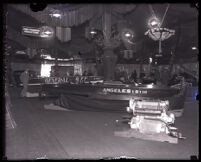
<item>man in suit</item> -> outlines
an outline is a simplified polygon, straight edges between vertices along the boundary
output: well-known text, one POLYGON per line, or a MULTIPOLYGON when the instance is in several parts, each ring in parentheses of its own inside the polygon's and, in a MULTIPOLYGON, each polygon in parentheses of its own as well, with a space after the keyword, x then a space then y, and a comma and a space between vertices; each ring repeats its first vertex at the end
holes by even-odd
POLYGON ((29 77, 29 72, 27 68, 20 76, 20 79, 23 85, 23 88, 21 92, 21 97, 26 97, 26 95, 28 87, 29 77))

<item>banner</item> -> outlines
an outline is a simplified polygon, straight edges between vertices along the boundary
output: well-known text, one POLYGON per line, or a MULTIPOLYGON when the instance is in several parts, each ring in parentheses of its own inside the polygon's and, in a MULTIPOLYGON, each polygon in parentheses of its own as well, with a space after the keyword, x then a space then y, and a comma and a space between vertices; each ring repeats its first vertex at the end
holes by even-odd
POLYGON ((22 35, 23 35, 31 36, 40 37, 40 28, 31 27, 23 26, 22 26, 22 35))
POLYGON ((56 27, 56 37, 62 42, 67 42, 71 40, 71 28, 67 27, 56 27))
POLYGON ((45 38, 49 38, 53 36, 54 35, 54 31, 51 27, 47 26, 43 26, 39 28, 34 27, 22 26, 22 35, 29 36, 38 37, 45 38))

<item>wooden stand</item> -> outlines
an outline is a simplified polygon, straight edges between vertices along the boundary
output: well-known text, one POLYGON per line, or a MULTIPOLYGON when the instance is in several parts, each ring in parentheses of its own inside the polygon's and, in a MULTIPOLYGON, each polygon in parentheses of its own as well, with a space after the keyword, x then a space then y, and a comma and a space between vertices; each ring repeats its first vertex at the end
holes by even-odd
POLYGON ((140 133, 139 131, 132 129, 126 129, 128 130, 116 131, 115 130, 114 135, 117 136, 130 138, 131 137, 137 138, 145 140, 157 141, 162 142, 167 142, 177 144, 178 142, 178 138, 172 137, 164 133, 147 134, 140 133))

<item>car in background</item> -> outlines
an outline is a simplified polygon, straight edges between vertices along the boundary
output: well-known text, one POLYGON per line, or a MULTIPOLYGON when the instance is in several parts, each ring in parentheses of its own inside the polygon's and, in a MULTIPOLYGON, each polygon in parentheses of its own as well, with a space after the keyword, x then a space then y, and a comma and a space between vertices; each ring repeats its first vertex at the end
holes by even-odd
POLYGON ((196 77, 193 76, 187 73, 183 72, 184 73, 181 73, 173 75, 173 77, 169 80, 169 84, 167 85, 171 86, 177 84, 179 84, 181 81, 181 77, 182 77, 186 80, 184 81, 190 84, 190 85, 194 87, 197 86, 198 86, 198 82, 196 78, 196 77))
POLYGON ((198 81, 196 77, 184 72, 185 73, 182 73, 179 75, 184 77, 186 82, 189 83, 191 83, 193 87, 194 86, 198 86, 198 81))

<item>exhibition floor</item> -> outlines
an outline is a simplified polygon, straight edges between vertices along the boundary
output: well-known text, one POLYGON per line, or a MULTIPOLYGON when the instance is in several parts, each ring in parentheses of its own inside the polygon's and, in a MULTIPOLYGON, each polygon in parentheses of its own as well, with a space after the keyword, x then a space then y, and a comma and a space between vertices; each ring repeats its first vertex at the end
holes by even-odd
POLYGON ((17 125, 15 129, 6 129, 6 153, 7 159, 35 159, 39 158, 54 159, 94 159, 111 158, 123 156, 134 157, 137 159, 190 159, 190 156, 194 155, 198 156, 199 136, 199 101, 191 99, 185 102, 184 114, 181 118, 176 118, 175 125, 186 139, 179 140, 178 144, 173 144, 165 142, 150 141, 133 138, 128 138, 115 136, 114 133, 116 130, 120 130, 124 127, 128 127, 128 125, 116 122, 116 120, 120 120, 123 115, 127 115, 127 113, 96 112, 86 111, 68 111, 48 110, 44 109, 44 104, 52 103, 50 99, 41 100, 37 98, 19 98, 20 88, 10 88, 11 101, 14 107, 11 107, 12 115, 17 125))

